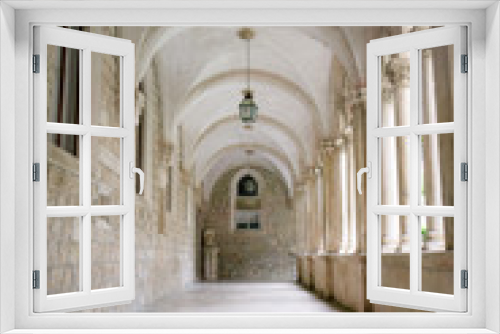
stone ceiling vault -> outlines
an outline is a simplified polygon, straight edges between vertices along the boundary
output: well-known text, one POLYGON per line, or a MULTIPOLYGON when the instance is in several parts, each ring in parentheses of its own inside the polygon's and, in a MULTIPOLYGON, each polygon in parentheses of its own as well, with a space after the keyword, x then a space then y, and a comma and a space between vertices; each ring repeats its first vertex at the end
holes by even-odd
POLYGON ((306 168, 315 164, 320 141, 329 136, 334 121, 331 92, 332 60, 335 56, 344 66, 349 76, 363 82, 366 41, 362 27, 254 27, 257 35, 251 43, 251 84, 259 110, 258 120, 251 130, 243 129, 238 117, 238 105, 242 98, 241 91, 246 85, 246 46, 237 36, 238 27, 142 27, 142 34, 136 34, 137 74, 140 81, 154 61, 159 73, 166 124, 172 124, 165 132, 166 140, 179 146, 177 129, 182 128, 182 149, 187 169, 195 172, 195 179, 198 184, 209 184, 204 189, 209 192, 212 182, 205 178, 218 178, 225 170, 250 164, 279 172, 292 193, 294 183, 306 168), (256 152, 249 157, 244 151, 250 148, 256 152))

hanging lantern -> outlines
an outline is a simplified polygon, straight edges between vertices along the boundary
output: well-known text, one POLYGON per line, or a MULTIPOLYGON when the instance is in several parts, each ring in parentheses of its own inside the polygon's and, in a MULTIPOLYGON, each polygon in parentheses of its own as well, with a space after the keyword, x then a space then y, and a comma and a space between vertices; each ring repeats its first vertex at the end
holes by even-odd
POLYGON ((253 92, 246 88, 243 92, 243 99, 239 105, 239 116, 243 123, 254 123, 257 118, 258 107, 253 99, 253 92))
POLYGON ((239 105, 239 116, 243 123, 252 123, 256 122, 257 117, 258 107, 253 98, 253 92, 250 88, 250 40, 254 38, 255 33, 252 29, 248 28, 242 28, 238 33, 239 37, 247 42, 247 89, 243 90, 243 99, 239 105))

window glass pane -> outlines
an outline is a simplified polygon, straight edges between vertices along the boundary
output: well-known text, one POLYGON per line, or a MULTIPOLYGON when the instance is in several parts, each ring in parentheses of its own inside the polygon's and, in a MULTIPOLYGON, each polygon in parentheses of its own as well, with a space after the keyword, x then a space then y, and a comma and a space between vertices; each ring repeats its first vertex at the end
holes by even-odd
POLYGON ((92 205, 121 205, 120 183, 121 163, 120 158, 121 142, 121 138, 96 137, 92 137, 91 141, 92 151, 92 205))
POLYGON ((420 137, 421 149, 420 165, 421 173, 421 197, 420 201, 421 205, 440 206, 454 206, 454 134, 434 134, 432 135, 424 135, 420 137))
POLYGON ((409 186, 409 165, 410 143, 408 136, 400 137, 386 137, 380 139, 381 161, 381 166, 380 170, 381 174, 381 196, 380 203, 383 205, 409 205, 409 196, 408 192, 409 186))
POLYGON ((387 287, 405 289, 410 289, 410 244, 408 226, 408 216, 382 215, 380 218, 380 245, 381 267, 381 279, 380 286, 387 287))
POLYGON ((91 107, 92 105, 92 125, 118 127, 120 126, 120 112, 121 82, 120 57, 117 56, 92 52, 91 58, 92 74, 91 107))
POLYGON ((100 289, 120 286, 121 272, 120 262, 121 216, 94 216, 91 221, 92 237, 92 289, 100 289))
POLYGON ((426 217, 420 217, 420 224, 422 236, 421 250, 422 276, 422 291, 449 294, 453 294, 454 276, 454 221, 453 217, 426 217))
POLYGON ((79 136, 74 135, 54 134, 47 134, 47 206, 76 206, 80 205, 80 161, 79 154, 80 148, 79 144, 80 140, 79 136))
POLYGON ((80 281, 79 277, 80 273, 80 232, 80 217, 66 217, 62 218, 49 217, 47 220, 47 295, 66 293, 80 291, 80 281))
POLYGON ((409 89, 410 83, 410 52, 403 52, 403 53, 387 55, 381 57, 381 113, 380 118, 382 127, 403 126, 409 125, 410 101, 410 93, 409 89))
POLYGON ((259 227, 257 226, 260 226, 259 216, 260 216, 258 211, 239 210, 235 210, 235 215, 236 225, 238 229, 244 229, 248 228, 255 229, 259 227))
POLYGON ((50 122, 76 124, 80 123, 79 101, 80 97, 80 50, 57 46, 49 45, 47 47, 47 121, 50 122))
POLYGON ((454 73, 453 69, 454 63, 453 45, 425 49, 421 50, 422 86, 422 103, 421 124, 449 122, 454 122, 454 73))

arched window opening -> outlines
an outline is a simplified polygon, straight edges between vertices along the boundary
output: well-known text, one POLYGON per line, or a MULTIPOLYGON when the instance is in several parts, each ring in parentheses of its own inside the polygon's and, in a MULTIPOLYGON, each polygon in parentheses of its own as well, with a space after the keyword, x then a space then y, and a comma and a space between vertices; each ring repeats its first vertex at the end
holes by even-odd
POLYGON ((253 196, 254 197, 258 196, 258 184, 254 177, 250 175, 244 175, 246 176, 242 177, 238 183, 238 196, 249 197, 253 196))

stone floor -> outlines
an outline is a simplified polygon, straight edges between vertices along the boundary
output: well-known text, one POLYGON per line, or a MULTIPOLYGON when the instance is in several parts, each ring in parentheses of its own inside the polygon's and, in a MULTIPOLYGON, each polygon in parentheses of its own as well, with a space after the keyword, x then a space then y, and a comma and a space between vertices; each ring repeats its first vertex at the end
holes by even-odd
POLYGON ((274 283, 234 282, 218 282, 216 283, 197 283, 186 291, 178 295, 162 299, 146 308, 144 312, 260 312, 339 312, 340 310, 319 299, 315 295, 292 282, 274 283))

